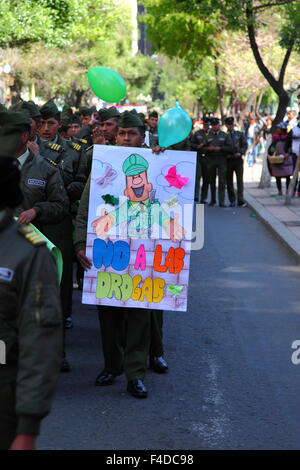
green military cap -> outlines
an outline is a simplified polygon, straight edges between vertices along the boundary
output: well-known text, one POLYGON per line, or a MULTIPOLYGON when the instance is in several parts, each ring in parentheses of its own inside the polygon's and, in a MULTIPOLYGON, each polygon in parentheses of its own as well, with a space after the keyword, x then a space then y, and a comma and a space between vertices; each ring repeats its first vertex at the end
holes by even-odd
POLYGON ((39 110, 39 107, 32 101, 27 101, 29 102, 23 101, 20 104, 19 109, 24 109, 28 111, 31 118, 36 118, 41 116, 41 114, 39 110))
POLYGON ((80 124, 80 126, 82 125, 81 121, 78 115, 76 113, 74 114, 73 115, 71 121, 72 124, 80 124))
POLYGON ((145 115, 142 113, 137 113, 137 115, 140 119, 142 122, 144 126, 145 123, 145 115))
POLYGON ((29 125, 30 127, 30 115, 28 111, 29 110, 22 109, 21 110, 15 111, 9 111, 5 113, 1 116, 1 121, 3 126, 13 127, 23 125, 29 125))
POLYGON ((3 157, 16 158, 20 143, 20 138, 23 131, 19 128, 14 126, 8 125, 4 125, 0 130, 0 158, 3 157))
POLYGON ((93 113, 90 108, 86 107, 80 107, 79 110, 79 115, 87 116, 91 116, 92 112, 93 113))
POLYGON ((127 157, 123 164, 122 169, 126 176, 134 176, 139 174, 147 170, 149 165, 147 161, 143 157, 138 154, 132 154, 128 157, 127 157))
POLYGON ((65 117, 69 117, 67 118, 71 119, 73 115, 73 111, 72 111, 71 107, 70 107, 66 105, 64 105, 62 110, 61 113, 61 118, 63 119, 65 117))
POLYGON ((40 108, 40 112, 42 119, 49 119, 56 116, 58 114, 60 114, 60 112, 57 107, 54 101, 54 99, 51 99, 40 108))
POLYGON ((119 127, 123 128, 142 127, 143 129, 144 125, 141 120, 138 116, 136 112, 128 111, 124 111, 121 115, 119 123, 119 127))
POLYGON ((225 118, 225 124, 231 125, 234 124, 234 117, 230 116, 230 117, 225 118))
POLYGON ((107 119, 115 118, 119 118, 120 116, 120 114, 116 107, 112 106, 114 107, 107 108, 103 108, 98 111, 100 123, 101 122, 103 122, 109 120, 107 119))

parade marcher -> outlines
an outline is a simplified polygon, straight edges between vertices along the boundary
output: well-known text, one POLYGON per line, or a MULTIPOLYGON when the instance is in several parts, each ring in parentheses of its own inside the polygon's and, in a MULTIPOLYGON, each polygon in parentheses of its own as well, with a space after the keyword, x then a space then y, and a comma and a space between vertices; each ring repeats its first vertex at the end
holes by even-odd
MULTIPOLYGON (((95 385, 109 385, 113 383, 116 376, 121 374, 123 369, 128 380, 127 389, 135 398, 147 398, 147 390, 143 382, 145 377, 147 360, 150 347, 151 323, 151 310, 135 308, 134 309, 115 307, 98 306, 98 312, 101 329, 102 344, 104 360, 104 369, 96 379, 95 385), (124 329, 126 334, 124 341, 124 329)), ((137 115, 126 111, 121 117, 119 124, 116 141, 117 145, 129 147, 141 147, 144 141, 144 127, 137 115)), ((84 269, 88 269, 92 266, 90 260, 86 257, 85 252, 89 196, 89 181, 83 193, 76 221, 75 249, 84 269)))
POLYGON ((107 145, 116 145, 116 136, 120 114, 116 107, 111 107, 109 108, 101 109, 98 114, 99 114, 99 120, 100 128, 102 131, 107 145))
POLYGON ((43 239, 27 226, 16 222, 13 217, 13 209, 21 204, 22 194, 19 187, 20 177, 16 155, 19 147, 22 130, 4 125, 0 131, 0 338, 6 347, 5 364, 0 365, 0 450, 35 450, 35 437, 39 434, 41 421, 50 411, 58 377, 62 351, 62 315, 59 296, 58 275, 54 260, 43 239))
POLYGON ((20 223, 27 224, 31 222, 48 238, 48 225, 52 226, 62 221, 68 212, 68 200, 60 173, 55 164, 49 162, 40 155, 35 155, 33 151, 28 149, 28 145, 31 129, 29 115, 25 109, 17 112, 8 112, 5 118, 5 125, 13 126, 18 128, 22 131, 17 157, 20 166, 21 174, 21 189, 24 196, 21 204, 15 209, 14 214, 17 216, 20 223))
POLYGON ((232 142, 233 149, 232 153, 227 154, 227 189, 230 206, 233 207, 237 205, 240 206, 246 206, 243 195, 243 156, 247 149, 247 142, 244 133, 234 129, 234 117, 229 117, 225 119, 225 124, 227 128, 227 133, 230 137, 232 142), (236 174, 237 188, 237 202, 234 189, 233 178, 234 173, 236 174))
POLYGON ((209 176, 207 166, 207 159, 202 149, 204 147, 210 126, 210 122, 209 118, 203 117, 203 129, 198 129, 192 134, 191 139, 191 150, 197 151, 197 165, 195 181, 195 200, 197 203, 199 199, 200 179, 202 175, 201 201, 200 199, 201 203, 205 204, 207 199, 209 184, 209 176))
POLYGON ((71 121, 71 138, 76 138, 76 137, 78 133, 81 129, 82 128, 82 124, 80 119, 78 115, 77 114, 73 114, 71 121))
POLYGON ((157 111, 153 111, 149 113, 149 116, 147 122, 149 130, 149 140, 150 148, 153 148, 158 145, 158 127, 157 129, 159 117, 157 111))
MULTIPOLYGON (((73 246, 72 241, 73 227, 72 218, 75 218, 78 206, 77 202, 80 198, 86 181, 85 168, 85 160, 83 156, 83 150, 79 144, 61 138, 58 133, 61 123, 60 118, 60 114, 53 100, 50 100, 40 108, 41 120, 39 130, 40 140, 39 138, 40 154, 45 158, 47 158, 55 163, 61 172, 64 184, 70 203, 70 208, 68 213, 61 223, 55 227, 49 237, 52 242, 61 250, 63 258, 63 270, 61 282, 61 295, 63 315, 66 323, 66 327, 72 327, 72 301, 73 279, 73 246)), ((69 371, 69 365, 65 358, 62 363, 62 370, 69 371)))
POLYGON ((207 163, 211 192, 211 200, 209 205, 213 207, 216 203, 216 177, 218 172, 218 191, 219 207, 226 207, 225 202, 225 192, 226 182, 227 162, 226 155, 232 152, 232 146, 230 138, 222 131, 220 129, 220 122, 218 118, 211 118, 210 120, 212 129, 208 133, 205 144, 202 151, 207 155, 207 163))
POLYGON ((278 191, 278 195, 282 195, 282 187, 281 178, 285 176, 286 182, 286 190, 287 192, 290 181, 290 178, 293 173, 293 160, 291 154, 285 155, 285 142, 287 138, 287 122, 282 122, 277 125, 276 133, 272 137, 272 142, 268 150, 268 156, 272 156, 276 153, 277 156, 284 156, 284 159, 282 163, 271 163, 268 159, 268 166, 271 176, 274 176, 276 180, 276 184, 278 191))

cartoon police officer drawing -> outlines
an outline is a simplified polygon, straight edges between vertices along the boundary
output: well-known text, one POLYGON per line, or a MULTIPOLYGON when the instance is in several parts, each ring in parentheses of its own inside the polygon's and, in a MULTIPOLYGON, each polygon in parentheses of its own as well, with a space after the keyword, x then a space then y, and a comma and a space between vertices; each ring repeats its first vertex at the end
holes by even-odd
POLYGON ((184 230, 177 222, 179 215, 175 215, 173 219, 167 214, 161 206, 160 202, 155 198, 152 183, 148 181, 147 171, 149 164, 146 159, 135 153, 129 156, 123 163, 122 169, 126 177, 126 188, 123 194, 129 199, 118 208, 108 213, 103 209, 101 217, 94 221, 92 224, 94 230, 99 238, 104 238, 111 227, 127 222, 127 236, 138 238, 150 238, 154 223, 157 223, 164 228, 169 237, 175 242, 182 240, 185 234, 184 230))

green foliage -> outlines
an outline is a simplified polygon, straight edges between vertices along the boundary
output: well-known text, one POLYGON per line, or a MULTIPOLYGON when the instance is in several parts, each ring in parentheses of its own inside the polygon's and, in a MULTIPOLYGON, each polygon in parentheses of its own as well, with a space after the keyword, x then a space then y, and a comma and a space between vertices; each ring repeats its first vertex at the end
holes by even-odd
POLYGON ((209 55, 212 53, 217 29, 216 16, 213 11, 208 19, 207 13, 198 8, 195 2, 179 2, 175 0, 147 0, 142 2, 148 12, 139 19, 146 24, 147 38, 154 44, 157 51, 165 54, 171 57, 176 57, 184 59, 192 64, 197 64, 203 55, 209 55))
POLYGON ((16 47, 25 46, 31 43, 43 40, 49 44, 62 47, 66 45, 71 31, 72 22, 76 20, 76 9, 73 8, 73 1, 59 0, 49 1, 51 0, 24 0, 20 1, 0 0, 0 47, 16 47))

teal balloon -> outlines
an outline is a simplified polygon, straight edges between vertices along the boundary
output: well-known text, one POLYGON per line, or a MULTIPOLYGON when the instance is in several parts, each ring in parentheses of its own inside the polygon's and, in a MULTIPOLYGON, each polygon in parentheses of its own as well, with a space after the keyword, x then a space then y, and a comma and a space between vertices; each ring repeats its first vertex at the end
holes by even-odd
POLYGON ((182 109, 178 107, 172 108, 163 113, 159 120, 158 124, 158 128, 159 146, 165 148, 180 142, 184 140, 190 133, 192 128, 192 121, 188 113, 182 109))
POLYGON ((106 102, 111 103, 115 103, 121 101, 124 97, 126 93, 126 85, 124 80, 119 73, 111 69, 104 67, 93 67, 88 70, 88 80, 91 88, 97 97, 106 102))

